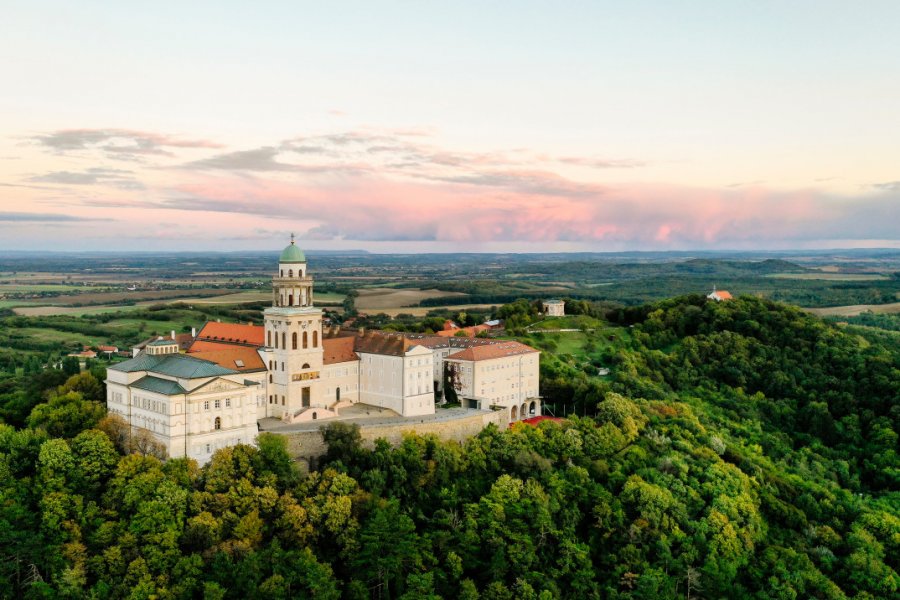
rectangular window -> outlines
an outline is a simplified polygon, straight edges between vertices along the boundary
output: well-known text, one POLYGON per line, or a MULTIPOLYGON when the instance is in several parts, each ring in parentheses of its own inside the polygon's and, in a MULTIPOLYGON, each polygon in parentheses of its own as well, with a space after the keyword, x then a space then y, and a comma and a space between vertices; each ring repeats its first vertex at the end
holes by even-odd
POLYGON ((226 408, 230 408, 231 406, 231 402, 230 398, 226 398, 225 401, 225 406, 226 408))
POLYGON ((207 399, 205 402, 204 400, 203 406, 204 410, 208 410, 209 408, 209 402, 207 399))
POLYGON ((220 399, 216 399, 214 402, 214 407, 217 409, 221 408, 221 401, 220 399))

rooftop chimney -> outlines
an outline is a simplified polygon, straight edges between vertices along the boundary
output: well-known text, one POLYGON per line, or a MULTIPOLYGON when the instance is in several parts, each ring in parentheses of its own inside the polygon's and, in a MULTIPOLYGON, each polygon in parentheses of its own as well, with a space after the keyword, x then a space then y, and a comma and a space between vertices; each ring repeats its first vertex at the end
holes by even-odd
POLYGON ((191 334, 192 338, 196 338, 196 329, 197 328, 193 327, 191 329, 191 334))
POLYGON ((176 339, 176 335, 175 330, 171 330, 171 339, 174 340, 176 339))

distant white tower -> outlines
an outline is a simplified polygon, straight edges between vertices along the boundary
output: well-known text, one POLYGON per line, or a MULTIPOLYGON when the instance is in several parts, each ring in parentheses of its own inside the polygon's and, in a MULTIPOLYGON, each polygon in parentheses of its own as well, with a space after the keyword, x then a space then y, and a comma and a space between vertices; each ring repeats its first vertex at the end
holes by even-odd
POLYGON ((295 416, 308 407, 326 407, 320 391, 320 379, 323 366, 322 310, 313 306, 313 280, 308 274, 306 257, 296 244, 292 233, 290 243, 281 254, 277 273, 273 279, 273 306, 264 310, 266 352, 269 363, 269 379, 267 383, 267 415, 280 418, 295 416))

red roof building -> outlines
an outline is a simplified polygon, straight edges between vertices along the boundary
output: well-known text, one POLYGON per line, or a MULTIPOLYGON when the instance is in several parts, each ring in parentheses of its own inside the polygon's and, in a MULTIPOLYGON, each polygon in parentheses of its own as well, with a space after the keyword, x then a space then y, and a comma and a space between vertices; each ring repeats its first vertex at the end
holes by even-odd
POLYGON ((265 345, 264 338, 264 334, 265 330, 263 326, 248 324, 235 324, 216 322, 207 322, 197 334, 197 340, 217 342, 225 342, 235 344, 241 344, 256 347, 261 347, 265 345))
POLYGON ((708 298, 717 301, 717 302, 730 300, 734 299, 731 293, 725 290, 717 290, 713 289, 715 290, 706 297, 708 298))

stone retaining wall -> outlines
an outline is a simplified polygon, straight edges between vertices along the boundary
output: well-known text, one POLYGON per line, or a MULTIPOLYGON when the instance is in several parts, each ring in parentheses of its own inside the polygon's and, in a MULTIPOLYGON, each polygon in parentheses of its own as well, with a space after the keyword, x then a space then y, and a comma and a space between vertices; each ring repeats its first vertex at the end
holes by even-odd
MULTIPOLYGON (((376 439, 383 438, 393 445, 399 445, 404 434, 413 433, 420 435, 434 434, 440 439, 460 442, 477 434, 492 422, 502 429, 508 426, 508 411, 491 411, 444 421, 421 421, 411 417, 407 422, 376 425, 361 425, 360 430, 363 446, 372 449, 376 439)), ((288 451, 304 470, 315 469, 318 458, 325 454, 327 447, 319 430, 291 432, 271 432, 287 437, 288 451)))

